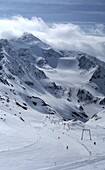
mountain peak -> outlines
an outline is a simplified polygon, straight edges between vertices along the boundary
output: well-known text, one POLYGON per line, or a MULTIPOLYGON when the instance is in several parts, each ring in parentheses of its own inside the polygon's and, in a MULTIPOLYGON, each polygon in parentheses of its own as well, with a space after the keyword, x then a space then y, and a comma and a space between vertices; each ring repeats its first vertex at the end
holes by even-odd
POLYGON ((37 41, 41 42, 41 40, 36 37, 32 34, 27 32, 26 32, 19 38, 22 40, 30 42, 31 41, 37 41))

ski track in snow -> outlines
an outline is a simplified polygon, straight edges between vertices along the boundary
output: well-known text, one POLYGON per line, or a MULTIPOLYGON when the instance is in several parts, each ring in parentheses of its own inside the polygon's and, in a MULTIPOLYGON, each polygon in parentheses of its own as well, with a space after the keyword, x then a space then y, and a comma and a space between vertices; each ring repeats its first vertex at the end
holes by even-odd
POLYGON ((86 168, 86 166, 95 164, 96 163, 103 161, 105 161, 105 155, 101 156, 97 157, 99 158, 94 158, 90 159, 82 160, 72 163, 67 163, 54 166, 50 167, 42 168, 36 170, 57 170, 59 168, 61 170, 68 170, 69 167, 69 170, 72 169, 70 170, 75 169, 76 169, 84 167, 86 168))
MULTIPOLYGON (((70 163, 69 162, 62 164, 57 164, 54 166, 47 167, 35 169, 38 170, 58 170, 58 169, 62 170, 66 170, 70 169, 68 170, 76 169, 84 167, 86 168, 86 166, 95 164, 96 163, 103 161, 105 161, 105 155, 99 156, 94 157, 93 155, 92 157, 90 153, 90 157, 87 159, 81 160, 70 163)), ((29 154, 29 150, 32 151, 31 148, 31 146, 34 146, 38 143, 34 143, 29 145, 22 147, 24 148, 20 148, 12 150, 1 151, 0 153, 3 152, 14 152, 14 154, 18 154, 17 153, 18 150, 20 155, 21 153, 21 149, 23 149, 22 151, 22 155, 24 151, 26 155, 26 153, 29 154), (26 149, 26 151, 23 150, 26 149)), ((90 151, 86 148, 86 146, 82 144, 79 142, 79 143, 87 149, 85 150, 88 150, 89 153, 90 151)))
MULTIPOLYGON (((57 130, 49 124, 47 122, 48 128, 46 125, 45 127, 45 131, 47 128, 49 132, 50 130, 50 133, 61 137, 62 139, 62 132, 64 136, 64 139, 66 136, 70 138, 68 139, 72 139, 78 143, 77 144, 82 146, 89 154, 89 156, 87 156, 87 158, 78 159, 77 161, 71 161, 70 159, 70 162, 66 161, 66 159, 65 159, 64 163, 56 162, 54 166, 46 166, 42 168, 36 168, 35 170, 66 170, 70 170, 82 168, 86 168, 88 166, 93 166, 93 164, 100 162, 105 161, 105 154, 101 155, 95 156, 97 155, 92 155, 92 153, 84 143, 79 141, 75 135, 77 135, 73 132, 75 132, 75 130, 71 130, 68 132, 67 133, 65 128, 65 130, 63 129, 57 130)), ((9 157, 9 155, 14 155, 14 159, 16 156, 18 160, 18 157, 22 157, 22 155, 33 155, 33 151, 36 147, 39 142, 39 146, 40 146, 42 141, 43 141, 43 137, 39 137, 37 140, 37 142, 32 143, 28 145, 26 145, 20 148, 14 149, 8 149, 0 152, 0 158, 2 158, 2 154, 5 155, 5 158, 9 157)), ((47 152, 40 152, 39 156, 39 157, 41 156, 40 154, 47 154, 47 152)), ((4 169, 2 170, 8 170, 6 169, 2 168, 4 169)), ((64 142, 63 140, 62 142, 64 142)), ((12 160, 12 157, 11 158, 12 160)), ((28 158, 27 159, 28 161, 28 158)), ((33 163, 33 160, 32 161, 33 163)), ((5 168, 5 165, 4 166, 5 168)))

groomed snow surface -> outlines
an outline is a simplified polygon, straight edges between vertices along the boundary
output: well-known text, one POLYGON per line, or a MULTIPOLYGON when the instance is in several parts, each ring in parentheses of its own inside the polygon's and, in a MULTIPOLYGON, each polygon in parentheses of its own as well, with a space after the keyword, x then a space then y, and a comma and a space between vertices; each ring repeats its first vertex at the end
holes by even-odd
MULTIPOLYGON (((31 121, 26 121, 24 122, 16 117, 0 109, 0 114, 2 118, 0 121, 0 170, 71 170, 75 169, 80 170, 105 170, 105 129, 104 118, 95 120, 94 118, 85 124, 79 121, 72 121, 64 122, 59 118, 53 115, 44 115, 39 113, 35 111, 33 115, 30 111, 30 116, 34 115, 33 116, 31 121), (81 140, 82 129, 90 129, 92 137, 91 141, 87 130, 84 133, 83 140, 81 140), (6 119, 4 118, 6 114, 6 119)), ((24 113, 25 115, 25 110, 24 113)))

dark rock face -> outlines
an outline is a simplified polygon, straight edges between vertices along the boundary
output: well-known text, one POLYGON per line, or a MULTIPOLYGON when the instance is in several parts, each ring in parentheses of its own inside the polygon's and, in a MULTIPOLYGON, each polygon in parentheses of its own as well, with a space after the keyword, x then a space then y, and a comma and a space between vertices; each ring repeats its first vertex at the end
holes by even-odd
POLYGON ((91 103, 92 102, 94 97, 89 93, 89 91, 84 90, 86 89, 79 89, 77 95, 77 96, 79 100, 79 101, 83 102, 82 101, 91 103))
POLYGON ((103 92, 101 93, 105 94, 105 69, 103 67, 99 66, 98 66, 94 72, 92 76, 89 81, 96 84, 100 92, 103 92))
POLYGON ((78 60, 79 64, 78 65, 80 69, 84 69, 88 70, 95 67, 95 66, 94 62, 90 60, 90 59, 85 56, 87 55, 80 55, 82 56, 78 57, 78 60))
POLYGON ((102 80, 100 79, 105 79, 105 69, 100 66, 99 65, 93 74, 90 80, 90 81, 94 81, 99 79, 102 80))
POLYGON ((99 104, 101 105, 105 105, 105 98, 101 99, 103 100, 100 100, 99 104))
POLYGON ((62 98, 62 97, 64 94, 65 89, 61 86, 56 84, 55 82, 50 82, 52 83, 47 84, 47 86, 45 86, 46 90, 53 95, 58 98, 62 98))

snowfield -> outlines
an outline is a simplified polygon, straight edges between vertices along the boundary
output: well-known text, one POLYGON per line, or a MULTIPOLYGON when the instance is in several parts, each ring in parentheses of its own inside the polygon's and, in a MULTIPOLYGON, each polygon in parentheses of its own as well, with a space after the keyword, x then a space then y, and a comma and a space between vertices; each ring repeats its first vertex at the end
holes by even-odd
POLYGON ((104 170, 105 166, 105 131, 104 127, 100 126, 100 124, 94 123, 92 125, 91 121, 85 124, 79 121, 74 122, 73 120, 69 121, 69 126, 64 122, 56 116, 43 116, 36 112, 37 120, 33 119, 35 122, 27 122, 25 123, 20 120, 18 120, 14 117, 7 113, 2 111, 0 111, 4 116, 6 114, 8 118, 8 121, 0 120, 0 137, 1 135, 0 144, 0 169, 3 170, 56 170, 60 169, 63 170, 76 169, 80 170, 85 169, 91 169, 104 170), (90 129, 92 134, 92 139, 91 141, 87 132, 84 133, 84 138, 85 139, 81 140, 82 128, 90 129), (93 143, 96 142, 96 145, 93 143))
POLYGON ((21 38, 9 40, 3 39, 0 40, 0 170, 71 170, 75 169, 80 170, 105 170, 105 97, 104 99, 105 91, 105 63, 102 61, 92 56, 76 51, 57 51, 53 49, 48 45, 44 43, 37 38, 30 34, 25 33, 21 38), (91 139, 90 141, 89 131, 91 134, 91 139), (83 140, 81 140, 82 134, 83 132, 83 140))

